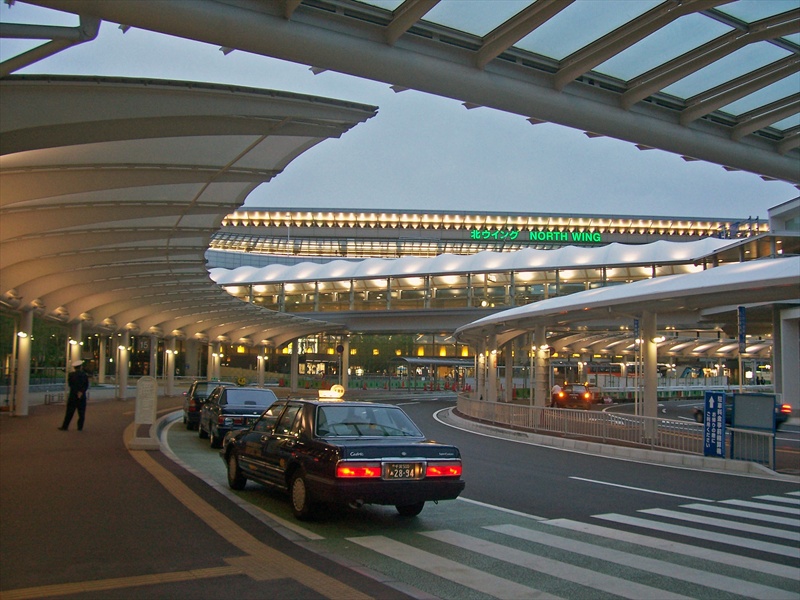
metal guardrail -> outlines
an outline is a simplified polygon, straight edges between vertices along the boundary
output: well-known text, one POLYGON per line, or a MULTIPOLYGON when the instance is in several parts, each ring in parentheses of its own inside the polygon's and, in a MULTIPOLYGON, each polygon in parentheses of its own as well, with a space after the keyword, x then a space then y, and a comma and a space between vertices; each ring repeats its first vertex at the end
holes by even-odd
POLYGON ((461 395, 458 399, 458 411, 466 416, 504 426, 523 429, 534 433, 591 439, 603 442, 610 442, 658 450, 664 450, 703 455, 703 425, 695 422, 603 412, 531 406, 507 403, 494 403, 471 399, 461 395))
POLYGON ((48 404, 63 403, 64 401, 64 392, 46 392, 44 396, 44 402, 47 406, 48 404))
POLYGON ((766 466, 774 470, 776 461, 775 452, 775 436, 772 432, 728 427, 726 431, 729 441, 730 458, 735 459, 752 461, 766 466))
MULTIPOLYGON (((501 426, 547 435, 594 440, 604 443, 609 443, 696 455, 704 455, 704 425, 696 422, 595 411, 565 409, 475 400, 462 394, 458 398, 457 408, 462 415, 501 426)), ((775 434, 770 432, 727 427, 726 432, 726 455, 735 460, 744 460, 761 464, 775 470, 775 434)))

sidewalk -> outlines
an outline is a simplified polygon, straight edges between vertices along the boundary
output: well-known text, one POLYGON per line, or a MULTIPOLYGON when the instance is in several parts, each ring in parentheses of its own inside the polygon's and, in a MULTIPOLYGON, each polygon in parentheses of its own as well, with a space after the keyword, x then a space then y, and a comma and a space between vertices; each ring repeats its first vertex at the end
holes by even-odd
MULTIPOLYGON (((284 537, 182 469, 159 452, 127 451, 122 436, 133 420, 134 400, 99 400, 95 392, 89 402, 84 430, 76 432, 74 419, 70 431, 58 431, 65 405, 31 405, 29 417, 0 416, 0 599, 35 598, 205 598, 218 597, 296 599, 335 598, 346 600, 361 598, 399 599, 413 597, 310 551, 284 537)), ((182 397, 159 398, 159 416, 180 408, 182 397)))

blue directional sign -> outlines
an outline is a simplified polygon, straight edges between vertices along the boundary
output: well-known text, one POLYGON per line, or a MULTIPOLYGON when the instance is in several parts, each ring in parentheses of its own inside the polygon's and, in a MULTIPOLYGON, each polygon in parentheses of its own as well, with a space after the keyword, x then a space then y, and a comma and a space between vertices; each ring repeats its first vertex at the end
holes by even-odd
POLYGON ((726 397, 725 392, 705 391, 704 434, 704 456, 725 457, 725 413, 726 397))
POLYGON ((746 310, 744 306, 739 306, 737 309, 738 333, 738 344, 740 355, 746 351, 746 310))

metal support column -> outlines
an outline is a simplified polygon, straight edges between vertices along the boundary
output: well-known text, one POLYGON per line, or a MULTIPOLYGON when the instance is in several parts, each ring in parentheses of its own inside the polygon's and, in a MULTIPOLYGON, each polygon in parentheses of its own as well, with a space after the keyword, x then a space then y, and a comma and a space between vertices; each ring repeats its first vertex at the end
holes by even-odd
POLYGON ((14 406, 14 416, 28 416, 29 408, 29 394, 33 319, 33 310, 25 310, 21 313, 20 326, 16 342, 17 346, 16 365, 16 382, 14 406))

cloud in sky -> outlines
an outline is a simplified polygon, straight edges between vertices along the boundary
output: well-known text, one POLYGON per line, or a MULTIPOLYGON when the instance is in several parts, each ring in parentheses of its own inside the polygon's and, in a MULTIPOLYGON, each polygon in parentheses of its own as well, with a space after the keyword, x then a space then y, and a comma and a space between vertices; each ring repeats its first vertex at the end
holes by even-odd
MULTIPOLYGON (((378 106, 379 114, 337 139, 326 140, 297 158, 278 177, 256 189, 248 199, 245 208, 296 208, 479 211, 726 218, 767 217, 767 209, 798 196, 796 187, 784 182, 767 182, 751 173, 725 171, 722 167, 700 161, 686 163, 679 156, 658 150, 639 151, 633 144, 608 138, 588 138, 583 132, 552 124, 532 125, 522 117, 487 108, 467 110, 460 102, 411 90, 395 94, 387 85, 332 72, 314 75, 308 67, 237 51, 224 56, 218 47, 134 29, 125 32, 108 22, 102 24, 98 38, 32 65, 20 72, 158 78, 229 84, 310 94, 378 106)), ((44 14, 59 14, 18 3, 0 8, 0 21, 44 23, 44 14)), ((3 40, 0 60, 15 52, 15 40, 3 40)), ((57 19, 58 24, 77 24, 77 18, 70 15, 57 19)))

